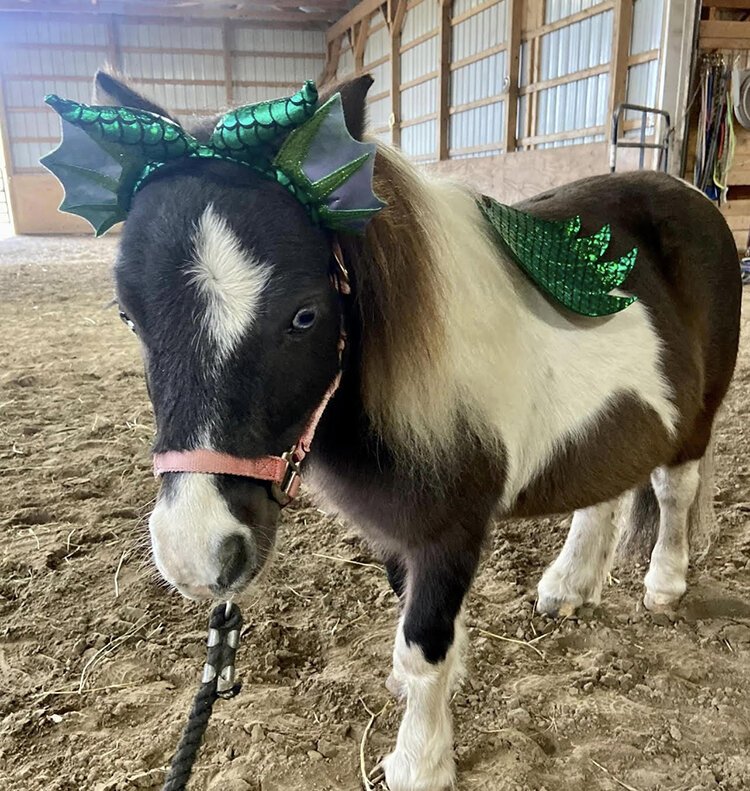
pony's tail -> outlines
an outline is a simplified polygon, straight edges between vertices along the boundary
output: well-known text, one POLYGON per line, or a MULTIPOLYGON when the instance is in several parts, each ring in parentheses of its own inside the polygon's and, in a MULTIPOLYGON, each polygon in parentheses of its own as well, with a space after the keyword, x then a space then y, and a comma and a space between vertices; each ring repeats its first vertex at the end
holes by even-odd
MULTIPOLYGON (((650 482, 623 494, 618 509, 618 520, 620 531, 620 540, 618 548, 618 560, 623 561, 648 562, 658 537, 660 510, 654 490, 650 482)), ((688 514, 688 529, 691 563, 704 559, 718 533, 718 525, 714 510, 714 436, 713 431, 704 455, 699 462, 699 486, 688 514)))

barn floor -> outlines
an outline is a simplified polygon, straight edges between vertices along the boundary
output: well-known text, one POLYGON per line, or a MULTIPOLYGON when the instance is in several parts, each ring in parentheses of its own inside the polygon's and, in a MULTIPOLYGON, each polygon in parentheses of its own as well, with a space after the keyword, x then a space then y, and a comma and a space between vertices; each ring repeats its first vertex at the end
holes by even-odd
MULTIPOLYGON (((136 342, 105 303, 111 298, 108 269, 115 251, 114 240, 48 238, 0 241, 0 506, 0 789, 30 791, 159 789, 201 671, 208 606, 186 602, 160 585, 148 562, 145 520, 156 490, 150 471, 149 449, 152 427, 136 342)), ((601 609, 556 626, 532 612, 534 584, 564 537, 565 521, 548 519, 497 526, 469 607, 472 642, 469 678, 454 700, 461 791, 730 790, 750 789, 750 469, 748 293, 745 297, 744 346, 731 397, 718 431, 718 511, 723 535, 703 568, 692 574, 692 586, 675 620, 642 611, 638 573, 617 569, 601 609)), ((228 791, 353 791, 359 787, 360 742, 371 711, 380 712, 363 750, 368 767, 393 743, 400 710, 384 688, 397 609, 384 577, 355 537, 305 502, 287 512, 276 564, 244 609, 247 623, 237 666, 245 686, 238 698, 217 705, 192 788, 228 791)))

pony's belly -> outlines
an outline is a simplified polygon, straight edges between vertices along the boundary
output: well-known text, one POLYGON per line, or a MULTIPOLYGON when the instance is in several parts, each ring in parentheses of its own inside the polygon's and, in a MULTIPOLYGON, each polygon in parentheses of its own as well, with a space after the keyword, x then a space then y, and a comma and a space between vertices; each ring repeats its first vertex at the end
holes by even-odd
POLYGON ((660 465, 669 462, 674 452, 675 442, 657 412, 632 395, 623 395, 614 400, 610 407, 584 435, 564 442, 550 458, 544 469, 530 479, 510 505, 508 512, 510 516, 534 516, 572 511, 610 500, 631 488, 648 480, 651 471, 660 465))

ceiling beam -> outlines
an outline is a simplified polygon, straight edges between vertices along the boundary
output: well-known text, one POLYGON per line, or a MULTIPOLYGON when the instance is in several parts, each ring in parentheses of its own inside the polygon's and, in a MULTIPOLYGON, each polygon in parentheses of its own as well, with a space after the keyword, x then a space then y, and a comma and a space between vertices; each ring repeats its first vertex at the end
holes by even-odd
POLYGON ((315 8, 315 0, 310 0, 310 5, 305 5, 304 0, 299 0, 298 6, 286 5, 283 0, 279 3, 269 3, 268 6, 229 4, 209 6, 205 4, 195 5, 153 4, 140 0, 136 2, 121 0, 103 0, 93 3, 75 0, 0 0, 0 11, 15 11, 53 13, 57 12, 87 14, 96 16, 114 14, 131 17, 137 16, 171 18, 210 18, 217 19, 228 18, 259 22, 284 22, 332 23, 339 17, 345 6, 326 3, 326 8, 315 8), (311 9, 309 13, 301 10, 300 6, 311 9))

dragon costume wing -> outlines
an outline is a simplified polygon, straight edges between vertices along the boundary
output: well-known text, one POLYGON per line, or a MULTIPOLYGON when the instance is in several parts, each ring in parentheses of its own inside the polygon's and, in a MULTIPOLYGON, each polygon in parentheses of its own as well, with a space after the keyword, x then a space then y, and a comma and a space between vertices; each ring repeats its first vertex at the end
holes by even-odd
POLYGON ((154 162, 161 163, 190 154, 199 148, 198 142, 172 121, 152 113, 119 107, 92 107, 50 95, 45 100, 61 117, 62 139, 58 147, 39 161, 62 182, 65 194, 60 210, 81 216, 91 224, 98 236, 126 218, 133 193, 148 165, 154 162))

